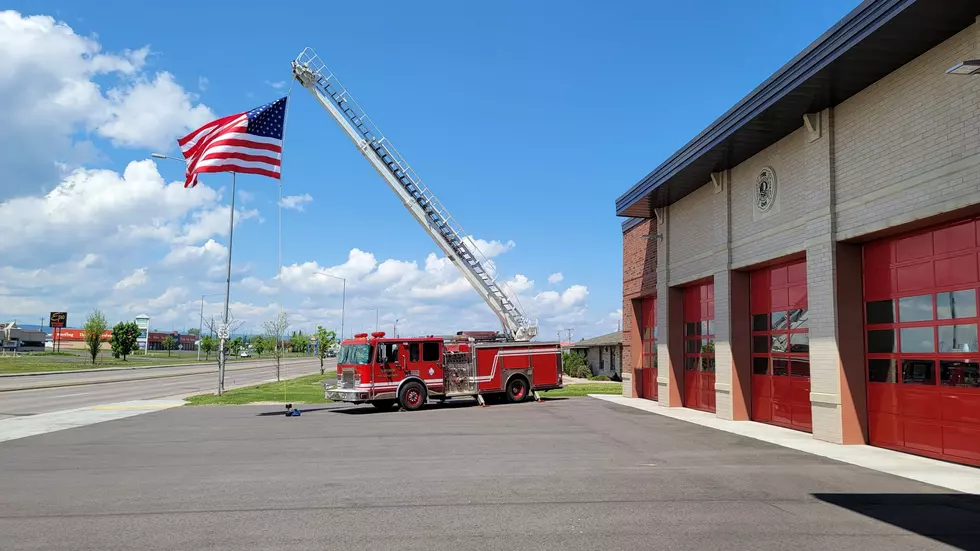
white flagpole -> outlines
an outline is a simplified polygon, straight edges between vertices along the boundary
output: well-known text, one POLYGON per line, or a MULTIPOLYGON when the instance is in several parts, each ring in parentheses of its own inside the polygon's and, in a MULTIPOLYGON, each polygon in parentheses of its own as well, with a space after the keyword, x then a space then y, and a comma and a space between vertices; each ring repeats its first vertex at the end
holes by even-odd
MULTIPOLYGON (((279 317, 277 321, 280 325, 283 318, 283 299, 282 262, 282 181, 283 160, 285 149, 286 123, 287 124, 292 87, 292 82, 286 96, 287 100, 283 122, 283 131, 280 160, 280 174, 278 190, 277 212, 278 220, 278 249, 277 254, 278 258, 277 277, 279 284, 279 317)), ((288 403, 286 393, 286 385, 284 381, 283 385, 284 399, 283 397, 284 404, 288 403)), ((283 375, 285 375, 285 365, 283 365, 283 375)), ((284 349, 280 353, 281 358, 284 354, 284 349)))

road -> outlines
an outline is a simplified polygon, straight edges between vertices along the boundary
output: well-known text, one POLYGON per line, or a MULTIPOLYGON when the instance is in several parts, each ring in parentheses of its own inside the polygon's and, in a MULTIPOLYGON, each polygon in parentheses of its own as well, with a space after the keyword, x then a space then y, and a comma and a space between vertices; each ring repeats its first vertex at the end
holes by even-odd
POLYGON ((0 443, 0 546, 4 551, 51 550, 80 551, 218 549, 234 551, 352 549, 427 551, 470 549, 610 550, 905 551, 976 549, 980 546, 980 505, 977 498, 595 399, 577 398, 486 407, 449 403, 416 412, 375 412, 371 406, 327 405, 306 409, 301 417, 286 418, 268 406, 183 407, 0 443))
MULTIPOLYGON (((97 372, 52 374, 0 378, 0 419, 83 407, 129 400, 184 396, 214 391, 217 379, 216 364, 205 366, 196 365, 146 369, 97 372), (22 390, 10 390, 50 385, 67 385, 53 388, 22 390)), ((275 362, 270 359, 231 364, 225 375, 227 389, 276 379, 275 362)), ((285 359, 282 365, 283 376, 293 377, 319 372, 319 360, 315 358, 285 359)), ((335 359, 327 359, 327 370, 335 369, 335 359)))

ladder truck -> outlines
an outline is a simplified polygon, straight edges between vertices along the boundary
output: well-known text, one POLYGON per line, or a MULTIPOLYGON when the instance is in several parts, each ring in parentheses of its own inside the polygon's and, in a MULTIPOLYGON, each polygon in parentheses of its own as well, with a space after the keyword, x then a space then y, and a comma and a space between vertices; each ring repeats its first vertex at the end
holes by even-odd
POLYGON ((385 339, 384 333, 360 334, 343 343, 338 358, 338 384, 327 389, 327 398, 357 403, 370 402, 383 409, 398 403, 405 409, 417 409, 430 397, 476 396, 482 404, 484 394, 504 393, 510 401, 520 401, 540 390, 561 387, 561 343, 531 343, 539 328, 523 311, 516 296, 506 293, 492 265, 449 212, 315 52, 307 47, 291 64, 294 79, 310 92, 341 128, 428 234, 497 316, 501 324, 503 339, 461 334, 451 338, 431 337, 423 339, 385 339))

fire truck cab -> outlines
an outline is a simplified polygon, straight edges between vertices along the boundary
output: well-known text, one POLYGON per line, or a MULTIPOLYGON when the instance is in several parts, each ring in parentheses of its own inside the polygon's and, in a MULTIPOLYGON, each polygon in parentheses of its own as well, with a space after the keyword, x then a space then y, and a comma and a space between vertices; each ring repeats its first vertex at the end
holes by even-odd
POLYGON ((503 397, 510 402, 520 402, 539 391, 562 387, 561 352, 560 343, 536 342, 480 342, 471 336, 460 335, 449 338, 437 336, 409 338, 386 338, 384 331, 370 334, 362 333, 342 342, 338 357, 336 385, 325 385, 325 397, 330 400, 353 403, 370 403, 380 410, 390 409, 397 404, 406 410, 417 410, 424 406, 428 398, 443 400, 453 397, 495 395, 503 397))

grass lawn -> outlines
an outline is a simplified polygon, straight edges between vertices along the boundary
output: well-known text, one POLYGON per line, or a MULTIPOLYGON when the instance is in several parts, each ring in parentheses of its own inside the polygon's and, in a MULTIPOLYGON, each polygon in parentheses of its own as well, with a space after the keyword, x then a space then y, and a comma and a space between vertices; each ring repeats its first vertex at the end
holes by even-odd
POLYGON ((551 397, 570 397, 585 396, 589 394, 622 394, 622 383, 588 383, 584 384, 570 384, 561 389, 543 392, 542 396, 546 398, 551 397))
MULTIPOLYGON (((214 394, 205 394, 193 396, 186 399, 189 405, 240 405, 259 402, 283 402, 285 396, 286 401, 295 404, 312 404, 329 403, 324 397, 323 382, 327 379, 333 379, 335 374, 329 373, 325 375, 315 374, 286 380, 279 382, 268 383, 227 391, 220 397, 214 394)), ((560 390, 553 390, 542 393, 543 397, 561 397, 584 396, 591 394, 622 394, 622 384, 600 383, 592 384, 571 384, 560 390)))
POLYGON ((281 381, 262 384, 227 391, 219 397, 215 394, 205 394, 193 396, 186 399, 189 405, 239 405, 260 402, 283 402, 284 398, 290 403, 299 404, 316 404, 329 402, 324 398, 323 381, 335 378, 334 372, 325 375, 315 374, 281 381))

